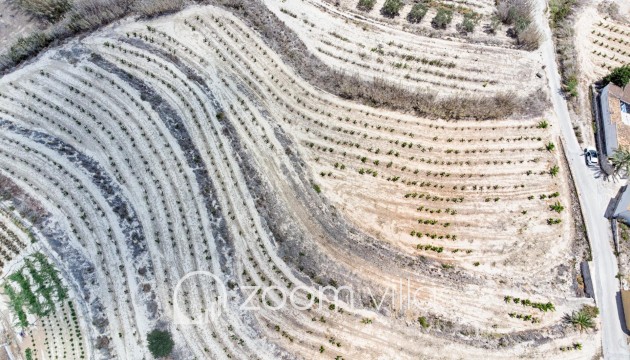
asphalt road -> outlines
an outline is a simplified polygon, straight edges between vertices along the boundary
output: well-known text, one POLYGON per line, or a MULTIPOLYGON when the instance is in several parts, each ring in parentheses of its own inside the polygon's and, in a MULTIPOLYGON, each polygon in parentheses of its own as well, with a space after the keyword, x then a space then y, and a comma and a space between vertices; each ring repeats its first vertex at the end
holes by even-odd
POLYGON ((610 222, 604 216, 610 198, 602 183, 602 179, 597 179, 593 170, 586 166, 581 148, 573 131, 566 101, 560 91, 561 83, 555 56, 555 51, 547 16, 544 11, 545 1, 539 0, 540 7, 538 21, 546 39, 540 49, 551 92, 553 107, 559 121, 560 131, 564 144, 564 148, 575 183, 581 204, 588 236, 590 241, 593 259, 591 266, 591 273, 595 290, 596 303, 599 307, 602 326, 602 341, 604 358, 613 360, 630 359, 630 352, 627 342, 627 337, 622 326, 622 315, 619 294, 619 282, 616 276, 618 272, 617 259, 613 252, 610 222))

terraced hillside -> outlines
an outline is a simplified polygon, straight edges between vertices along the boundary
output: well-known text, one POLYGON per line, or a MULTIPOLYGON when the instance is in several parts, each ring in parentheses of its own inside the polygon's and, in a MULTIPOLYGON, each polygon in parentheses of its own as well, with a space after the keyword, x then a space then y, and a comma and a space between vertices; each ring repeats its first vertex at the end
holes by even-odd
MULTIPOLYGON (((145 335, 155 328, 171 331, 175 342, 174 358, 244 359, 311 358, 337 359, 446 357, 529 358, 578 358, 595 354, 598 335, 575 332, 563 317, 584 303, 575 296, 571 202, 565 168, 551 118, 522 116, 500 120, 439 120, 363 105, 322 91, 297 74, 298 70, 268 45, 269 39, 223 7, 199 6, 150 21, 127 21, 70 42, 0 79, 0 174, 7 211, 29 219, 68 283, 73 301, 62 311, 75 312, 85 325, 87 358, 120 359, 150 358, 145 335), (338 299, 317 289, 348 287, 338 299), (281 305, 291 299, 303 306, 281 305)), ((390 63, 403 53, 425 54, 444 63, 445 42, 422 43, 414 37, 355 36, 350 24, 334 31, 313 26, 307 37, 287 20, 309 49, 329 65, 337 65, 316 47, 345 56, 322 41, 332 41, 349 50, 351 42, 377 48, 380 41, 402 42, 402 46, 383 44, 384 54, 370 54, 365 64, 390 63)), ((513 49, 473 47, 452 62, 462 90, 491 94, 531 85, 517 78, 533 73, 531 59, 514 66, 524 73, 491 82, 489 71, 507 71, 508 65, 471 65, 470 58, 497 59, 513 49)), ((446 90, 450 81, 431 73, 424 77, 446 90)), ((404 78, 404 72, 396 67, 382 73, 393 79, 404 78)), ((433 65, 407 59, 414 67, 429 69, 433 65)), ((267 6, 284 20, 276 3, 267 6)), ((374 69, 364 72, 371 77, 381 73, 374 69)))
POLYGON ((274 14, 299 36, 310 52, 332 67, 352 73, 358 73, 367 78, 384 78, 414 89, 420 89, 433 92, 441 96, 465 94, 472 91, 480 95, 502 93, 535 95, 535 91, 544 86, 544 81, 535 76, 542 66, 534 53, 505 47, 471 43, 461 39, 445 36, 427 36, 401 30, 394 26, 367 18, 354 16, 331 5, 314 1, 285 2, 270 0, 264 2, 274 14))

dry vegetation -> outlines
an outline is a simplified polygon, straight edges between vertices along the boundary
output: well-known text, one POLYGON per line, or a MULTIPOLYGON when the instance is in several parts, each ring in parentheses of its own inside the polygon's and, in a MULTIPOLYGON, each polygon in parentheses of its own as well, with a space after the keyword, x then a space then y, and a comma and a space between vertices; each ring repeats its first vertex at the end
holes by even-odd
POLYGON ((372 105, 383 105, 406 111, 416 111, 417 115, 452 119, 469 118, 484 119, 526 114, 530 116, 540 115, 546 104, 546 94, 539 89, 543 82, 535 76, 539 66, 530 54, 523 51, 463 43, 458 41, 437 39, 404 33, 388 27, 375 27, 368 21, 349 20, 349 16, 307 3, 269 3, 269 7, 285 25, 270 17, 251 17, 246 14, 260 14, 261 10, 251 12, 238 1, 219 2, 230 8, 236 8, 254 28, 264 34, 267 41, 288 63, 293 64, 301 76, 320 87, 343 97, 358 99, 372 105), (360 84, 357 77, 342 76, 345 74, 359 74, 367 83, 360 84), (523 84, 522 78, 533 80, 523 84), (303 40, 306 47, 295 39, 303 40), (517 63, 509 59, 519 58, 517 63))
MULTIPOLYGON (((25 13, 49 24, 41 30, 32 31, 15 39, 13 43, 7 46, 0 55, 0 72, 6 72, 20 63, 36 55, 52 43, 58 43, 72 36, 101 27, 128 15, 136 15, 148 17, 170 13, 181 9, 184 4, 184 0, 46 0, 12 0, 9 4, 25 13)), ((12 39, 16 36, 11 34, 12 39)))
MULTIPOLYGON (((0 198, 7 211, 0 213, 1 235, 10 240, 19 228, 23 233, 0 249, 7 264, 28 250, 30 234, 37 234, 50 259, 64 259, 56 264, 74 300, 34 326, 41 330, 22 345, 53 358, 61 351, 76 358, 84 343, 49 338, 76 326, 66 318, 85 318, 86 358, 150 358, 145 335, 155 329, 170 330, 175 342, 174 358, 246 359, 317 358, 577 358, 594 356, 598 341, 598 332, 579 333, 564 317, 579 310, 584 302, 576 297, 570 192, 552 121, 543 116, 545 92, 539 90, 536 56, 524 50, 425 37, 331 10, 331 5, 315 1, 250 3, 236 0, 217 0, 213 6, 196 6, 166 17, 125 22, 63 45, 0 79, 0 198), (176 325, 172 302, 179 300, 185 313, 199 320, 216 304, 220 285, 202 278, 187 280, 174 300, 173 291, 184 274, 200 270, 212 272, 228 290, 229 301, 219 316, 202 325, 176 325), (263 308, 280 303, 281 293, 303 286, 296 298, 318 301, 304 310, 263 308), (337 302, 315 291, 325 285, 355 288, 354 303, 346 296, 337 302), (408 304, 388 292, 398 288, 418 295, 408 304), (259 311, 239 310, 249 295, 259 311), (376 308, 381 296, 386 296, 382 309, 376 308), (479 97, 461 96, 474 91, 479 97)), ((67 14, 96 12, 74 6, 67 14)), ((103 18, 123 16, 115 8, 103 18)))

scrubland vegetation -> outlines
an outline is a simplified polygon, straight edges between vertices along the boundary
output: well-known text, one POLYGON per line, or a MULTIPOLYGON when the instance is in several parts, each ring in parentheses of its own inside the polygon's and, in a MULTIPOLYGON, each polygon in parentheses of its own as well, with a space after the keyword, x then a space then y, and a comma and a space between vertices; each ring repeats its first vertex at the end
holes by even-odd
POLYGON ((510 30, 519 43, 527 49, 534 49, 538 47, 541 41, 541 35, 540 31, 536 26, 533 20, 534 8, 535 5, 533 0, 499 0, 497 7, 497 16, 503 23, 510 26, 510 30))

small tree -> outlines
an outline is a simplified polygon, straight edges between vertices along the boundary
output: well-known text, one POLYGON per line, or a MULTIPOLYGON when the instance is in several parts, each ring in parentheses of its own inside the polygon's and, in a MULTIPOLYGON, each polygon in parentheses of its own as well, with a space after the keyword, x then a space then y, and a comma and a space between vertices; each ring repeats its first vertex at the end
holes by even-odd
POLYGON ((376 0, 359 0, 357 7, 359 10, 366 11, 371 11, 373 8, 375 4, 376 0))
POLYGON ((426 14, 428 10, 428 8, 425 4, 415 3, 407 16, 407 20, 411 23, 418 23, 423 19, 426 14))
POLYGON ((620 67, 615 68, 611 73, 604 78, 604 80, 607 84, 611 82, 618 86, 625 87, 630 81, 630 65, 625 65, 620 67))
POLYGON ((461 23, 457 25, 458 30, 463 33, 469 33, 473 32, 475 27, 477 23, 477 19, 475 15, 473 14, 467 13, 469 14, 465 14, 461 23))
POLYGON ((147 335, 148 347, 152 355, 156 358, 165 357, 171 354, 174 346, 174 342, 169 332, 155 329, 147 335))
POLYGON ((398 16, 401 8, 404 5, 402 0, 386 0, 381 10, 381 14, 385 16, 390 17, 398 16))
POLYGON ((581 332, 595 327, 592 317, 584 311, 581 310, 577 312, 574 312, 570 315, 566 315, 566 321, 572 325, 581 332))
POLYGON ((447 26, 451 23, 452 19, 452 11, 447 9, 442 8, 438 10, 435 16, 432 20, 432 26, 437 29, 446 29, 447 26))

